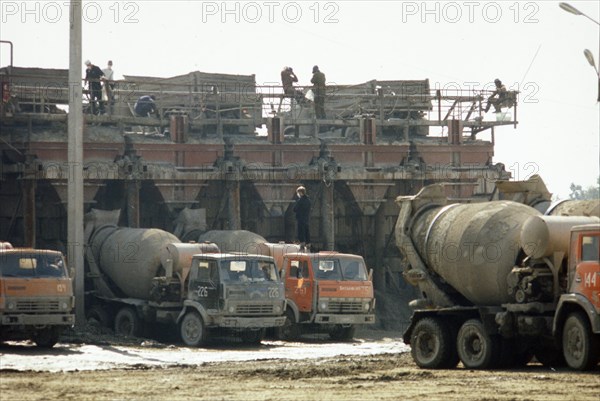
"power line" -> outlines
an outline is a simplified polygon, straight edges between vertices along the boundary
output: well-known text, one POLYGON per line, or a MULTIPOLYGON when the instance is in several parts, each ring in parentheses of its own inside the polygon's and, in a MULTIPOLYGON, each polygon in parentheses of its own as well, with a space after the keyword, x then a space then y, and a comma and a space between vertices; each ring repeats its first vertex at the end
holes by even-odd
POLYGON ((542 45, 540 44, 537 49, 526 71, 520 82, 519 87, 521 87, 534 62, 540 50, 542 45))

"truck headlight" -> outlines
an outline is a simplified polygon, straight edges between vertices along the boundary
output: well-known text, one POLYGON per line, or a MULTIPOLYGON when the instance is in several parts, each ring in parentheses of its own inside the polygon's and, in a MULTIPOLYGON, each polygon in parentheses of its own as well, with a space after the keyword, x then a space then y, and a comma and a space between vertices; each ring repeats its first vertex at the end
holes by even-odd
POLYGON ((234 313, 235 311, 235 307, 233 306, 229 306, 228 310, 230 314, 231 313, 234 313))
POLYGON ((10 301, 7 306, 7 307, 9 310, 13 310, 16 309, 16 305, 14 301, 10 301))
POLYGON ((328 307, 328 303, 325 301, 321 301, 319 304, 319 309, 322 311, 326 311, 328 307))
POLYGON ((370 304, 371 303, 367 302, 363 304, 363 307, 366 312, 368 312, 370 309, 370 304))
POLYGON ((280 313, 282 309, 279 305, 276 305, 274 308, 274 312, 276 313, 280 313))
POLYGON ((68 303, 64 301, 60 304, 61 309, 66 310, 68 309, 68 303))

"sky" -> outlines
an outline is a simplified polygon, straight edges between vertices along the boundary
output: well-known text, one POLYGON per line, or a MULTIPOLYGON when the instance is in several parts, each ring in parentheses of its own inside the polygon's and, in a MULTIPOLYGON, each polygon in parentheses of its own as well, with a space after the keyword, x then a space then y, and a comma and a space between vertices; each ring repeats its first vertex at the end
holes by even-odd
MULTIPOLYGON (((557 1, 197 1, 83 1, 83 56, 103 68, 111 58, 117 79, 125 75, 168 77, 195 71, 256 75, 257 83, 279 85, 279 73, 283 66, 293 66, 301 85, 309 85, 313 65, 318 64, 331 84, 356 84, 371 80, 429 79, 432 88, 464 87, 477 89, 490 88, 494 79, 499 77, 508 88, 521 91, 518 113, 519 127, 505 126, 496 129, 494 162, 503 163, 517 181, 539 173, 556 199, 568 198, 571 182, 587 187, 595 185, 599 174, 600 110, 597 74, 584 57, 583 50, 590 49, 598 66, 600 55, 600 26, 584 16, 577 16, 560 9, 557 1)), ((0 38, 14 44, 14 65, 23 67, 69 68, 69 1, 0 1, 0 38)), ((600 1, 571 1, 567 2, 596 21, 600 21, 600 1)), ((0 47, 0 66, 9 64, 8 45, 0 47)))

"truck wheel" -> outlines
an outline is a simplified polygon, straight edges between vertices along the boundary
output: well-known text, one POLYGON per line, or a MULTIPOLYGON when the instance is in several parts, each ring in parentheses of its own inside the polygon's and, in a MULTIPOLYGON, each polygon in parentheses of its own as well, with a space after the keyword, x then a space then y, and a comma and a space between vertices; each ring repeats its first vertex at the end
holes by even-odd
POLYGON ((294 314, 292 310, 288 309, 286 312, 286 317, 284 325, 276 328, 275 332, 278 339, 288 341, 294 341, 298 339, 300 335, 300 325, 296 322, 294 314))
POLYGON ((116 334, 128 337, 139 337, 141 333, 141 322, 134 308, 130 307, 121 308, 115 317, 115 323, 114 328, 116 334))
POLYGON ((471 369, 484 369, 491 368, 499 359, 499 340, 497 337, 488 335, 481 321, 476 319, 469 319, 461 327, 457 336, 457 349, 459 357, 465 367, 471 369))
POLYGON ((353 340, 355 334, 356 328, 354 325, 347 326, 341 325, 335 325, 329 333, 330 339, 337 341, 348 341, 353 340))
POLYGON ((193 347, 196 347, 205 343, 209 337, 203 321, 199 313, 195 311, 190 311, 184 316, 180 324, 180 336, 185 345, 193 347))
POLYGON ((592 333, 590 325, 586 317, 580 311, 569 315, 566 320, 563 329, 562 337, 563 355, 569 367, 578 370, 588 370, 595 366, 598 362, 600 351, 600 342, 597 337, 592 333))
POLYGON ((241 334, 241 338, 242 342, 246 344, 259 345, 264 338, 266 330, 264 329, 260 329, 258 330, 247 330, 242 332, 241 334))
POLYGON ((60 329, 56 327, 50 327, 37 332, 33 338, 33 340, 39 348, 51 348, 58 342, 60 335, 60 329))
POLYGON ((411 354, 416 364, 422 368, 435 369, 454 368, 458 362, 454 345, 452 331, 444 321, 438 318, 423 318, 416 323, 411 335, 411 354))
POLYGON ((102 306, 98 305, 93 305, 88 311, 86 316, 88 323, 102 327, 109 327, 110 323, 110 318, 108 313, 102 306))

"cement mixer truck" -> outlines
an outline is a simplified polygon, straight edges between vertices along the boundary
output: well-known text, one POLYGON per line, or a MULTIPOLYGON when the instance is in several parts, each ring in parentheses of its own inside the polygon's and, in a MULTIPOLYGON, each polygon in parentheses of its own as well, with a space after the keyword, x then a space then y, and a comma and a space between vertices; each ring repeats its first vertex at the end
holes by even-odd
POLYGON ((275 259, 284 283, 287 306, 285 313, 285 324, 275 329, 276 336, 283 340, 296 340, 304 333, 326 333, 334 340, 352 340, 358 325, 375 323, 375 301, 371 274, 367 270, 366 264, 361 256, 330 251, 315 253, 300 252, 299 244, 271 243, 258 234, 243 230, 215 230, 201 234, 198 240, 216 242, 223 251, 241 251, 271 256, 275 259))
POLYGON ((178 325, 181 338, 187 346, 197 346, 207 342, 213 329, 238 335, 246 343, 259 343, 262 339, 266 328, 284 325, 285 317, 281 316, 285 308, 284 291, 273 258, 260 255, 221 253, 214 243, 181 243, 173 234, 157 229, 139 229, 118 227, 113 224, 107 224, 106 220, 119 221, 107 217, 96 210, 86 217, 86 258, 88 270, 86 277, 88 319, 94 319, 109 326, 114 320, 114 330, 120 334, 138 336, 142 334, 144 326, 159 323, 178 325))
POLYGON ((412 359, 422 368, 453 368, 461 361, 465 368, 478 369, 524 365, 534 356, 545 365, 557 366, 566 362, 572 369, 585 370, 596 366, 600 358, 600 269, 599 260, 600 218, 593 216, 546 216, 529 206, 511 201, 496 201, 466 204, 450 203, 444 195, 442 185, 426 186, 418 195, 397 198, 400 209, 396 230, 396 240, 409 265, 404 274, 407 281, 418 288, 422 298, 410 302, 414 310, 409 327, 404 334, 404 341, 411 346, 412 359))

